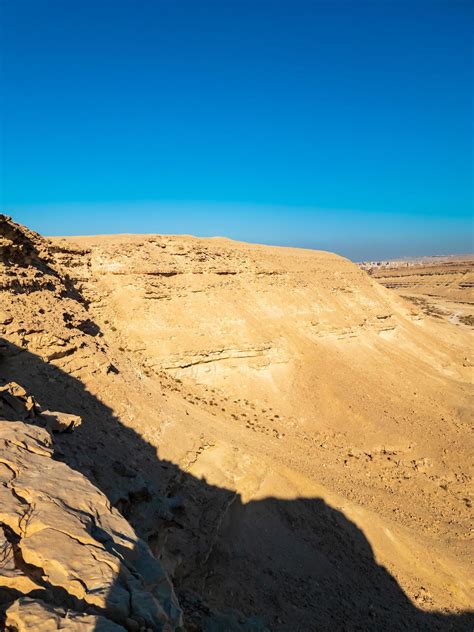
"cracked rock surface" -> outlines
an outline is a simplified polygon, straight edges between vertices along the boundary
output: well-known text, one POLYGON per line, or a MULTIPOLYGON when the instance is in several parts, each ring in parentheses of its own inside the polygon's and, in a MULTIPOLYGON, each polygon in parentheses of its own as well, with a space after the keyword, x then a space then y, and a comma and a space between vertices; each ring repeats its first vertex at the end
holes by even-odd
POLYGON ((132 632, 178 628, 182 622, 168 577, 175 588, 186 632, 287 632, 317 630, 464 630, 473 631, 474 588, 468 537, 472 522, 472 352, 472 336, 468 329, 430 316, 381 285, 349 261, 327 252, 254 245, 229 240, 157 235, 44 238, 0 214, 0 420, 5 439, 1 472, 1 620, 14 630, 101 629, 116 625, 132 632))
POLYGON ((53 459, 52 439, 47 430, 17 421, 0 421, 0 544, 1 556, 0 593, 2 602, 7 604, 5 625, 13 630, 51 630, 62 629, 103 630, 138 629, 175 630, 180 621, 180 611, 169 579, 144 542, 140 540, 127 522, 110 504, 107 498, 80 473, 53 459), (33 599, 25 599, 23 595, 31 595, 33 599))

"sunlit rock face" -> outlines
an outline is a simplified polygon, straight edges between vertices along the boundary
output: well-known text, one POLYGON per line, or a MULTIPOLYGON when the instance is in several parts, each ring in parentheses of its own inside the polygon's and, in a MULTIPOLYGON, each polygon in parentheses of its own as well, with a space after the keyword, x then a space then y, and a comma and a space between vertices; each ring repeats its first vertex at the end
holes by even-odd
POLYGON ((348 261, 331 253, 243 244, 224 239, 200 239, 184 236, 111 236, 46 239, 2 216, 0 222, 0 425, 5 440, 0 467, 6 497, 2 521, 6 563, 1 582, 3 620, 14 630, 33 628, 37 620, 52 626, 83 625, 83 629, 165 629, 262 631, 274 630, 344 629, 349 620, 355 629, 472 629, 472 584, 468 543, 472 441, 469 434, 472 338, 469 328, 431 316, 382 285, 348 261))
POLYGON ((0 593, 7 606, 5 623, 15 629, 41 629, 44 621, 53 618, 61 629, 63 625, 81 625, 93 631, 99 621, 110 630, 128 629, 143 622, 152 629, 175 630, 180 620, 180 611, 168 577, 145 543, 140 540, 124 518, 110 506, 108 499, 81 474, 53 458, 51 437, 47 430, 19 421, 0 421, 0 470, 1 484, 0 535, 3 564, 0 574, 0 593), (73 610, 72 619, 66 611, 73 610), (31 597, 23 600, 22 595, 31 597))

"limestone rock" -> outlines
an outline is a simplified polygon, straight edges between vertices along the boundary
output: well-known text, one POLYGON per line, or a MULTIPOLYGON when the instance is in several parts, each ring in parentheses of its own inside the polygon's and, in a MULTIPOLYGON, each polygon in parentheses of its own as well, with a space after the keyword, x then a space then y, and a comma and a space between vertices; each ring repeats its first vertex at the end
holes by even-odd
POLYGON ((70 630, 76 632, 122 632, 125 628, 101 616, 83 614, 49 606, 40 600, 36 600, 28 598, 19 598, 7 610, 5 623, 7 630, 13 630, 17 632, 30 632, 34 630, 38 632, 54 632, 58 630, 70 630))
POLYGON ((137 537, 128 523, 109 503, 106 497, 81 474, 51 458, 53 451, 51 437, 47 430, 16 421, 2 421, 0 425, 0 546, 3 553, 4 564, 0 572, 0 588, 14 600, 18 593, 26 595, 32 591, 45 603, 21 600, 8 608, 6 622, 15 629, 53 630, 75 625, 74 629, 94 629, 119 630, 121 625, 127 627, 142 624, 154 630, 174 630, 180 624, 181 614, 171 583, 160 564, 152 555, 147 545, 137 537), (66 599, 65 607, 76 611, 71 620, 50 607, 66 599))
POLYGON ((32 396, 28 394, 23 387, 14 382, 10 382, 0 387, 0 418, 14 420, 28 420, 32 423, 45 427, 52 433, 58 433, 71 432, 80 426, 82 421, 80 416, 68 413, 56 411, 44 410, 32 396))
POLYGON ((132 632, 177 625, 176 600, 162 569, 138 535, 148 543, 174 580, 189 631, 231 630, 235 621, 256 617, 273 631, 320 629, 391 629, 396 628, 473 630, 472 621, 453 614, 474 609, 467 535, 472 522, 471 482, 472 337, 464 324, 422 314, 418 299, 440 291, 471 314, 470 277, 460 270, 454 287, 447 287, 445 272, 402 280, 401 293, 414 281, 417 302, 403 300, 347 260, 330 253, 244 244, 224 239, 200 239, 187 236, 104 236, 48 240, 0 215, 0 371, 5 388, 0 393, 0 423, 6 444, 0 458, 0 517, 5 566, 0 593, 0 603, 11 604, 25 594, 44 603, 55 626, 58 605, 80 616, 101 616, 132 632), (50 434, 36 426, 47 423, 42 410, 71 412, 83 418, 75 434, 55 432, 54 461, 50 434), (451 614, 435 619, 419 612, 415 604, 451 614), (134 526, 132 530, 111 504, 134 526))
POLYGON ((60 412, 46 410, 41 413, 41 419, 45 421, 47 427, 51 432, 56 433, 71 432, 81 425, 82 419, 77 415, 60 412))
POLYGON ((39 410, 34 399, 31 395, 27 394, 26 390, 15 382, 10 382, 0 387, 0 418, 11 419, 25 419, 30 418, 34 415, 35 411, 39 410))

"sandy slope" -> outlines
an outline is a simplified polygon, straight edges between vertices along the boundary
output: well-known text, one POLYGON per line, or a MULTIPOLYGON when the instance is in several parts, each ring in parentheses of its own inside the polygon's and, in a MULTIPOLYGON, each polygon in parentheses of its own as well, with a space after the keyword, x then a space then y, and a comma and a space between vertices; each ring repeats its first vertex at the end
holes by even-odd
POLYGON ((21 351, 3 362, 4 378, 22 383, 50 408, 81 414, 84 423, 69 440, 59 438, 64 460, 100 487, 148 542, 171 574, 189 628, 250 629, 294 630, 335 629, 470 629, 473 619, 459 613, 474 608, 472 573, 469 556, 471 505, 470 495, 472 338, 468 329, 431 318, 343 258, 324 252, 256 246, 219 239, 206 240, 180 236, 112 236, 36 242, 35 248, 68 287, 66 295, 34 261, 20 273, 6 274, 1 305, 12 318, 1 335, 21 351))

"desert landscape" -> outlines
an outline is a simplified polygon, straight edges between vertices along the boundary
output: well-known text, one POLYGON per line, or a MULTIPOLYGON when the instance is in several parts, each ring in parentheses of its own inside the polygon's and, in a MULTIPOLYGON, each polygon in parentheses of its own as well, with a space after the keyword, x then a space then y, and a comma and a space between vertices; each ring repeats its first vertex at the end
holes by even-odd
POLYGON ((474 414, 474 142, 472 125, 474 4, 465 0, 366 1, 288 0, 6 0, 1 2, 0 205, 0 632, 474 632, 474 414))
POLYGON ((422 311, 436 318, 446 319, 455 324, 473 326, 474 322, 473 308, 474 268, 474 255, 459 255, 449 257, 443 256, 393 261, 360 264, 360 268, 364 269, 386 287, 395 290, 404 298, 419 306, 422 311))
POLYGON ((0 219, 0 446, 2 562, 0 566, 1 625, 8 630, 192 631, 473 630, 474 590, 472 559, 472 475, 473 257, 363 268, 331 252, 255 245, 222 238, 160 235, 109 235, 47 239, 3 215, 0 219))

